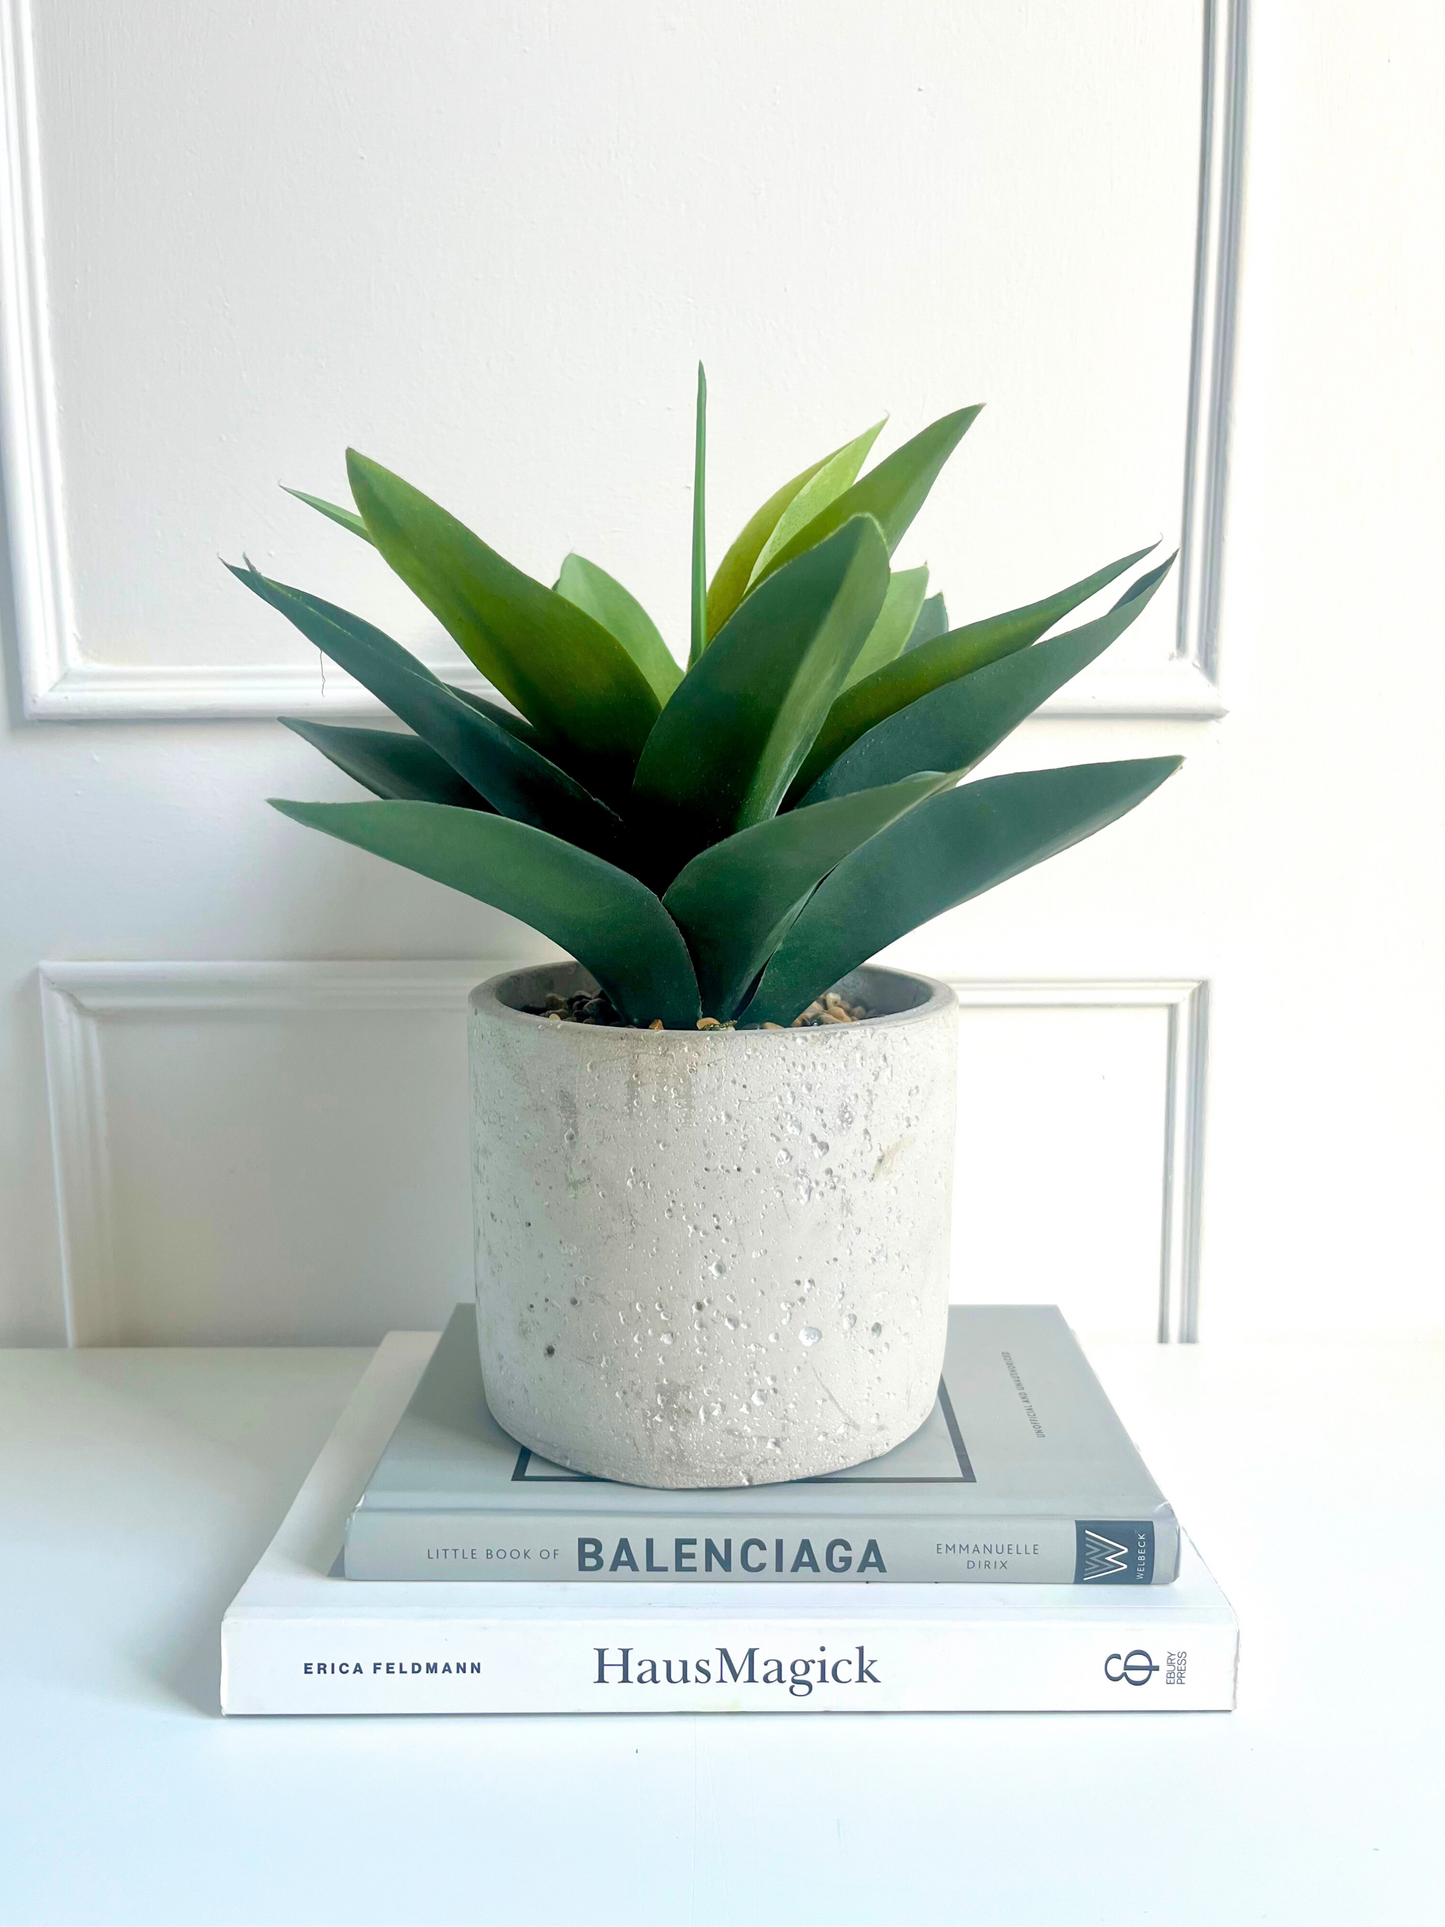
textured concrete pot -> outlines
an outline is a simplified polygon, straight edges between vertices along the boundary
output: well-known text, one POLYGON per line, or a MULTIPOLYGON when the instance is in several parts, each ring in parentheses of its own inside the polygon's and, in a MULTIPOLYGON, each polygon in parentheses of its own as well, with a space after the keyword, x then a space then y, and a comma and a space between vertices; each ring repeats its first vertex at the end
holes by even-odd
POLYGON ((923 1423, 936 1397, 946 1329, 956 1085, 956 1001, 946 985, 896 971, 864 967, 841 987, 879 1014, 863 1022, 796 1031, 649 1032, 549 1022, 520 1007, 595 986, 581 967, 566 963, 496 976, 472 993, 470 1023, 478 1328, 486 1394, 498 1420, 522 1443, 565 1467, 644 1486, 732 1487, 812 1476, 863 1462, 897 1445, 923 1423))

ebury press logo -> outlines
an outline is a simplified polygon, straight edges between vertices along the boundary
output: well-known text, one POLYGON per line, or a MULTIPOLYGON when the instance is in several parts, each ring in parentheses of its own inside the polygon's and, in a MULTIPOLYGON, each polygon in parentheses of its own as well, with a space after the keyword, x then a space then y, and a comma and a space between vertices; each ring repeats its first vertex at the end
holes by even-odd
POLYGON ((1111 1653, 1106 1660, 1104 1667, 1105 1677, 1112 1683, 1124 1683, 1136 1688, 1145 1686, 1160 1669, 1148 1652, 1142 1649, 1133 1649, 1126 1654, 1111 1653))
POLYGON ((1075 1583, 1146 1584, 1152 1582, 1155 1550, 1153 1521, 1076 1520, 1076 1556, 1075 1583))

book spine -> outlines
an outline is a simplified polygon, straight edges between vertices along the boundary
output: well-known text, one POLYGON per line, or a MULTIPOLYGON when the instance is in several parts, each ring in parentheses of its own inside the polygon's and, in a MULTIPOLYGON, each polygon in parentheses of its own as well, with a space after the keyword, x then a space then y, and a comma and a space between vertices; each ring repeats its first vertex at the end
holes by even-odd
POLYGON ((623 1612, 588 1618, 387 1616, 331 1614, 307 1621, 276 1614, 231 1612, 222 1631, 222 1710, 229 1715, 589 1712, 1125 1711, 1229 1710, 1234 1705, 1238 1631, 1223 1615, 1131 1615, 1122 1596, 1119 1614, 1053 1621, 1011 1614, 964 1622, 791 1614, 784 1620, 701 1614, 684 1626, 623 1612))
POLYGON ((949 1528, 934 1521, 857 1517, 811 1525, 806 1520, 754 1518, 739 1524, 625 1515, 546 1517, 512 1512, 489 1514, 365 1509, 355 1511, 346 1527, 345 1576, 356 1580, 630 1583, 855 1583, 860 1582, 1130 1585, 1171 1583, 1179 1570, 1179 1535, 1172 1513, 1145 1520, 1078 1520, 1071 1518, 972 1518, 949 1528))

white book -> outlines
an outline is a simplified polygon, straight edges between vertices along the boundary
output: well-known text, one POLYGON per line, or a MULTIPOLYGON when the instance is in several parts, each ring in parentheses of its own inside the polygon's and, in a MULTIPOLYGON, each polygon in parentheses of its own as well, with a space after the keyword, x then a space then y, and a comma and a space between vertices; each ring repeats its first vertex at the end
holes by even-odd
POLYGON ((437 1344, 436 1334, 392 1333, 378 1350, 270 1546, 225 1615, 222 1628, 222 1711, 228 1714, 367 1714, 570 1712, 1099 1710, 1108 1711, 1232 1710, 1239 1634, 1234 1612, 1185 1535, 1178 1579, 1171 1585, 1090 1589, 1057 1585, 923 1584, 795 1586, 634 1584, 619 1592, 578 1583, 362 1581, 341 1577, 342 1532, 437 1344))

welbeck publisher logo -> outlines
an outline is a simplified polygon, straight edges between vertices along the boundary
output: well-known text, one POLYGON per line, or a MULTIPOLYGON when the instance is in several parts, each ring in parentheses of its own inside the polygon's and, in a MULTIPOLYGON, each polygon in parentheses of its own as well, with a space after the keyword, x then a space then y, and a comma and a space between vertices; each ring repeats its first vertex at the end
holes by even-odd
POLYGON ((638 1655, 633 1647, 595 1648, 596 1671, 593 1683, 599 1686, 761 1685, 784 1686, 791 1697, 809 1697, 816 1688, 878 1685, 877 1658, 869 1658, 863 1645, 831 1658, 825 1646, 819 1646, 817 1658, 761 1656, 756 1645, 736 1654, 722 1646, 716 1653, 693 1658, 656 1658, 638 1655))
POLYGON ((1154 1526, 1152 1521, 1081 1520, 1076 1522, 1076 1558, 1075 1583, 1130 1584, 1147 1584, 1152 1581, 1154 1561, 1154 1526))

